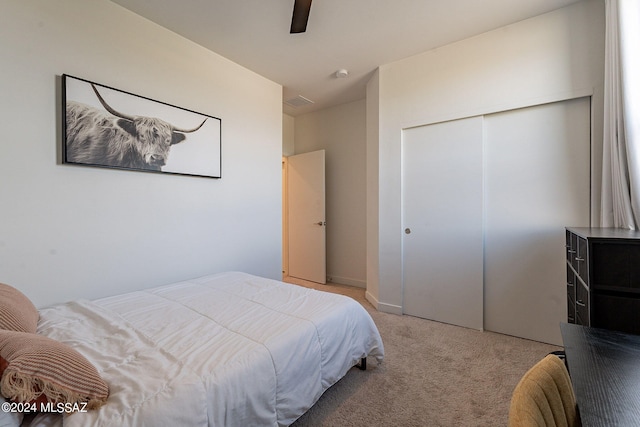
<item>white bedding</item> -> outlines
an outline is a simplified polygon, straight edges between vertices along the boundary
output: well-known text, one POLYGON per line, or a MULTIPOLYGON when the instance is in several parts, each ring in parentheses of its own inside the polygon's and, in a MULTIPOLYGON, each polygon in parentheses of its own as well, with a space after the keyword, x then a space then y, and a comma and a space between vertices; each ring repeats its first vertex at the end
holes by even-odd
POLYGON ((64 418, 64 426, 270 426, 289 425, 313 405, 325 390, 337 381, 364 356, 374 357, 381 361, 384 355, 383 345, 378 331, 367 311, 353 299, 237 272, 213 275, 143 291, 125 294, 93 301, 78 301, 43 309, 37 332, 71 345, 94 364, 110 387, 110 398, 100 410, 73 414, 64 418))

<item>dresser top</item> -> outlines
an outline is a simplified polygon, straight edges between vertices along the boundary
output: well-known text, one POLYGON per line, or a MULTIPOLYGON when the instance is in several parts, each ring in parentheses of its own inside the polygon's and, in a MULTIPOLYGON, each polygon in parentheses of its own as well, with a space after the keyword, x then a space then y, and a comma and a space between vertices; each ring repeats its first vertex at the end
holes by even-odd
POLYGON ((640 231, 631 230, 615 228, 580 227, 566 227, 567 230, 587 239, 619 239, 640 240, 640 231))

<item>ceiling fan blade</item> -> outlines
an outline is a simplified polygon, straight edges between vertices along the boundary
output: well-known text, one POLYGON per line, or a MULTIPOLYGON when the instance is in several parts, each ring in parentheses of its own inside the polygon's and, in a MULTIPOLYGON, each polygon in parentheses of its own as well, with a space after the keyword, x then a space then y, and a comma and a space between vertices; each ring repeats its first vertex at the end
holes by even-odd
POLYGON ((295 0, 290 31, 291 34, 305 32, 307 24, 312 1, 313 0, 295 0))

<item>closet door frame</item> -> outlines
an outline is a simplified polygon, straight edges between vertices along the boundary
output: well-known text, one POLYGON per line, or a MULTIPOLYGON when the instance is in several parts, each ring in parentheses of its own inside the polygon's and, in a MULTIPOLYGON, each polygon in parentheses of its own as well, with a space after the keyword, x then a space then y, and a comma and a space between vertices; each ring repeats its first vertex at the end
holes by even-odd
MULTIPOLYGON (((415 218, 407 217, 407 198, 416 197, 416 190, 409 189, 405 167, 420 157, 409 148, 413 131, 444 125, 440 123, 403 129, 402 156, 402 231, 403 313, 464 326, 470 325, 438 315, 432 316, 433 306, 441 305, 435 311, 464 310, 436 293, 452 284, 454 288, 460 280, 460 271, 456 271, 447 279, 440 268, 449 269, 457 262, 460 270, 466 270, 466 260, 481 259, 481 293, 475 297, 482 303, 480 324, 473 327, 555 344, 562 343, 557 324, 566 318, 566 298, 564 286, 564 226, 590 226, 591 187, 591 97, 587 96, 445 122, 453 125, 476 119, 483 124, 471 141, 481 140, 481 172, 480 176, 482 203, 480 212, 481 244, 472 255, 461 256, 447 247, 447 231, 451 240, 462 240, 462 235, 453 224, 444 224, 445 231, 426 234, 424 230, 416 234, 415 218), (414 254, 417 238, 432 240, 432 252, 414 254), (448 262, 438 258, 437 245, 440 241, 442 252, 454 254, 448 262), (432 288, 415 292, 416 283, 432 288), (430 258, 439 259, 437 267, 430 266, 430 258), (423 314, 424 308, 415 308, 421 304, 425 306, 428 314, 423 314), (407 228, 411 228, 411 234, 404 234, 407 228), (506 120, 515 120, 510 124, 506 120)), ((432 195, 425 195, 426 206, 450 202, 446 195, 439 200, 432 195)), ((435 160, 435 166, 445 169, 444 160, 435 160)), ((475 293, 476 284, 469 286, 468 293, 475 293)), ((462 222, 452 214, 452 222, 462 222)))

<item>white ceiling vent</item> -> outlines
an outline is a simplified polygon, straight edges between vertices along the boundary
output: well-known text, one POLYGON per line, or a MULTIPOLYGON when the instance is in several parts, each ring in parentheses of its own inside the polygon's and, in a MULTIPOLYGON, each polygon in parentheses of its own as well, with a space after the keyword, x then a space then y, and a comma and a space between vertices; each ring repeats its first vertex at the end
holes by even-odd
POLYGON ((307 105, 313 104, 314 102, 300 95, 296 96, 296 97, 286 100, 285 103, 286 104, 295 108, 301 107, 307 105))

